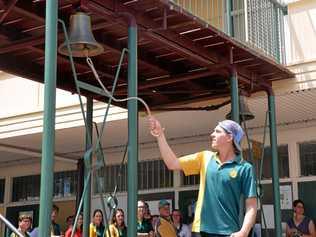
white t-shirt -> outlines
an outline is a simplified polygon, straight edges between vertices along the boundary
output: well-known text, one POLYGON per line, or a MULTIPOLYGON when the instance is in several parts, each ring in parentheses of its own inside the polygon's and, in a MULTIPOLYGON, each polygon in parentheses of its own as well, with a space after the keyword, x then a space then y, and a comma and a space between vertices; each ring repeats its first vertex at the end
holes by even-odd
POLYGON ((181 230, 179 230, 180 226, 175 228, 177 229, 177 236, 180 237, 191 237, 191 231, 188 226, 189 225, 183 224, 182 223, 181 230))

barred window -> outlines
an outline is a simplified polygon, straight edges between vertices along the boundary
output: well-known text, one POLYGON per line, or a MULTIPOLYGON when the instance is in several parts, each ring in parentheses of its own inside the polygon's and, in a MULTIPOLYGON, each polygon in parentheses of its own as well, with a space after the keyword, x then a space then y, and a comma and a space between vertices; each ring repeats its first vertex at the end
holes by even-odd
MULTIPOLYGON (((12 202, 24 201, 39 200, 40 192, 40 175, 33 175, 29 176, 13 177, 12 202)), ((63 172, 58 172, 54 174, 54 183, 53 187, 54 193, 53 192, 54 197, 64 197, 73 196, 76 194, 77 182, 77 171, 65 171, 63 172)))
POLYGON ((183 172, 181 172, 181 186, 185 186, 198 185, 200 182, 200 175, 195 175, 185 176, 183 172))
POLYGON ((34 200, 38 200, 40 195, 40 175, 30 175, 32 176, 27 176, 17 177, 13 178, 12 200, 14 202, 21 201, 34 200))
POLYGON ((299 152, 300 158, 301 174, 303 176, 316 175, 316 141, 308 141, 310 142, 306 142, 299 144, 299 152))
MULTIPOLYGON (((164 164, 162 160, 152 160, 148 161, 142 161, 138 163, 138 189, 143 190, 173 187, 173 172, 168 170, 164 164)), ((107 166, 101 169, 95 173, 94 184, 94 193, 105 192, 113 192, 113 191, 117 183, 117 191, 127 191, 127 166, 125 163, 120 170, 120 165, 113 165, 107 166)))
POLYGON ((66 171, 62 172, 58 172, 54 174, 54 197, 58 198, 65 197, 74 196, 76 195, 77 185, 77 171, 66 171))
POLYGON ((3 203, 4 202, 4 198, 5 186, 5 179, 0 179, 0 203, 3 203))

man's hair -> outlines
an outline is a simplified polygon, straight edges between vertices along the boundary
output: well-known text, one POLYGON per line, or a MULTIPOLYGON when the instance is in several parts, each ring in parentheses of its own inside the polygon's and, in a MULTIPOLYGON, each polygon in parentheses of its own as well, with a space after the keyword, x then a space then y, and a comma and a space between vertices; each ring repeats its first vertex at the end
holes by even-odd
POLYGON ((28 219, 31 223, 32 221, 32 217, 29 215, 23 214, 19 216, 19 222, 24 221, 22 220, 28 219))
POLYGON ((59 207, 57 205, 53 204, 52 209, 52 211, 56 211, 58 214, 59 210, 59 207))

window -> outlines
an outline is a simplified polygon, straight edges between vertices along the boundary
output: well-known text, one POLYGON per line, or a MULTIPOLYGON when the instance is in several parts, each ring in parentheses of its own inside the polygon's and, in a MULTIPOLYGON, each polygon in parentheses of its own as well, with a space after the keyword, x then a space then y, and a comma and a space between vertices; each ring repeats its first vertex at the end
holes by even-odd
MULTIPOLYGON (((17 177, 13 178, 12 201, 14 202, 23 201, 39 200, 40 192, 40 175, 33 175, 27 176, 17 177)), ((66 171, 64 172, 58 172, 54 174, 54 183, 53 188, 54 194, 53 192, 54 197, 65 197, 72 196, 76 194, 77 180, 77 171, 66 171)))
POLYGON ((306 142, 299 144, 300 161, 301 171, 301 175, 303 176, 316 175, 316 141, 309 141, 311 142, 306 142))
POLYGON ((316 218, 316 208, 315 204, 316 186, 316 181, 309 181, 305 182, 299 182, 298 185, 298 195, 299 199, 303 200, 303 201, 305 205, 305 212, 306 216, 315 220, 316 218))
MULTIPOLYGON (((289 164, 288 149, 288 145, 281 145, 277 147, 278 153, 278 165, 279 177, 282 178, 289 177, 289 164)), ((264 179, 268 179, 272 178, 272 168, 271 162, 272 156, 271 151, 271 147, 270 146, 264 148, 263 166, 262 173, 262 178, 264 179)), ((257 175, 257 177, 260 172, 260 168, 261 162, 260 158, 258 159, 254 159, 253 164, 257 175)), ((243 152, 243 154, 245 159, 249 161, 250 161, 249 158, 248 149, 243 152)))
POLYGON ((13 182, 12 199, 13 202, 21 201, 34 200, 38 200, 40 195, 40 175, 34 175, 30 176, 26 176, 18 177, 13 178, 13 182))
POLYGON ((54 174, 54 197, 58 197, 58 198, 62 197, 66 197, 73 196, 76 194, 77 186, 77 171, 66 171, 62 172, 58 172, 54 174))
POLYGON ((4 198, 5 186, 5 179, 0 179, 0 203, 3 203, 4 202, 4 198))
MULTIPOLYGON (((162 160, 151 160, 149 161, 142 161, 138 163, 138 189, 143 190, 163 188, 173 187, 173 172, 168 170, 164 164, 162 160)), ((113 165, 107 166, 101 169, 95 173, 94 184, 94 193, 105 192, 113 192, 113 191, 117 183, 117 191, 127 191, 127 166, 125 163, 120 169, 120 165, 113 165)))
POLYGON ((195 175, 185 176, 183 172, 181 172, 181 186, 185 186, 198 185, 200 182, 200 175, 195 175))

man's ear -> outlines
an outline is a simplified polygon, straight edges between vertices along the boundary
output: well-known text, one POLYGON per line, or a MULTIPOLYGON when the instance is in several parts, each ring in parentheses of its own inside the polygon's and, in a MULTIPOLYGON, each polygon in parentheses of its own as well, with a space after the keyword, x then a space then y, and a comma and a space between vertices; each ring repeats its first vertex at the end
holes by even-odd
POLYGON ((233 135, 232 134, 228 134, 229 138, 229 141, 232 142, 233 142, 233 135))

